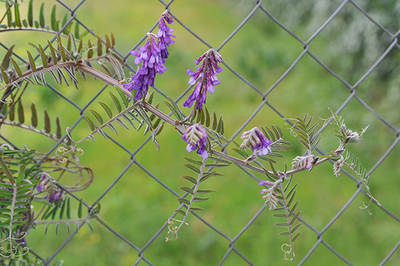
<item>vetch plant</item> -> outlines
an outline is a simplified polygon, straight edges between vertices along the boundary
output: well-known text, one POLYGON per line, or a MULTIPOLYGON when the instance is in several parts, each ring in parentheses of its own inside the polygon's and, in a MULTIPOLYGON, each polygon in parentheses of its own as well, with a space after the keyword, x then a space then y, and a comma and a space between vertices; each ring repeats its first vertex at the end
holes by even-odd
POLYGON ((135 62, 136 65, 142 63, 141 67, 137 71, 131 79, 130 83, 124 84, 124 88, 131 92, 133 90, 137 91, 136 92, 134 99, 139 100, 147 95, 148 87, 154 85, 156 74, 161 74, 167 69, 164 65, 165 61, 168 57, 169 53, 168 52, 167 47, 174 42, 171 38, 176 37, 171 34, 173 30, 168 27, 165 21, 170 24, 174 21, 168 12, 164 12, 161 17, 159 23, 159 31, 157 35, 150 33, 147 34, 148 38, 143 47, 138 47, 138 51, 131 51, 131 54, 136 57, 135 62))
MULTIPOLYGON (((99 203, 90 209, 86 215, 82 214, 82 201, 75 202, 71 192, 87 189, 95 179, 95 174, 89 166, 81 166, 79 158, 83 153, 82 142, 96 139, 98 135, 105 137, 111 132, 118 133, 118 126, 150 134, 153 142, 159 147, 157 137, 167 125, 183 138, 188 152, 196 151, 197 155, 186 158, 185 167, 192 172, 183 177, 188 184, 181 187, 182 193, 178 198, 179 204, 168 224, 167 241, 177 239, 184 225, 189 225, 190 213, 203 210, 198 204, 208 199, 214 190, 205 184, 208 179, 220 175, 216 169, 237 165, 262 177, 259 183, 262 202, 281 220, 277 225, 281 235, 288 239, 281 246, 285 260, 292 261, 295 256, 294 244, 300 235, 301 217, 299 202, 295 199, 297 187, 295 174, 305 171, 310 172, 321 164, 332 162, 334 175, 338 177, 344 168, 356 175, 368 193, 370 199, 378 203, 369 192, 367 173, 360 163, 348 151, 348 145, 360 142, 366 129, 359 133, 348 128, 340 116, 332 115, 337 125, 338 149, 322 155, 316 151, 321 125, 308 116, 294 119, 292 132, 304 147, 304 152, 291 159, 290 167, 283 162, 285 153, 290 149, 290 144, 284 137, 282 130, 278 126, 248 128, 241 135, 242 143, 232 150, 225 149, 228 142, 224 136, 224 122, 221 116, 209 111, 213 106, 206 106, 207 93, 213 94, 216 85, 221 84, 216 75, 223 70, 219 65, 223 59, 216 50, 211 48, 195 60, 196 72, 188 70, 193 91, 183 105, 193 109, 186 115, 176 103, 168 98, 164 102, 154 103, 154 94, 149 92, 155 84, 156 77, 167 70, 164 64, 169 56, 168 47, 175 42, 169 25, 174 21, 167 10, 160 15, 158 33, 148 33, 144 45, 131 52, 138 68, 128 83, 124 82, 125 72, 123 61, 114 51, 116 41, 113 34, 106 35, 104 40, 100 38, 84 41, 78 27, 73 34, 68 27, 58 35, 55 42, 47 41, 48 49, 42 47, 46 44, 33 45, 39 58, 36 62, 31 51, 27 51, 26 63, 18 63, 11 47, 3 58, 1 66, 1 89, 3 93, 0 104, 0 127, 9 127, 40 135, 59 145, 55 153, 48 154, 26 147, 14 147, 6 143, 0 144, 0 209, 1 261, 31 263, 25 236, 31 231, 42 225, 46 228, 53 226, 57 229, 62 225, 69 228, 75 224, 82 223, 90 225, 90 219, 95 218, 100 210, 99 203), (82 117, 87 123, 87 135, 80 139, 75 139, 70 128, 63 127, 59 117, 52 119, 47 110, 39 110, 35 103, 28 104, 24 94, 27 87, 33 84, 44 86, 51 80, 58 84, 73 85, 77 88, 81 78, 97 78, 116 89, 108 94, 108 102, 96 100, 87 110, 82 111, 82 117), (171 110, 171 116, 162 111, 161 103, 171 110), (70 174, 66 182, 65 172, 70 174), (278 165, 286 166, 278 170, 278 165)), ((51 28, 45 22, 42 10, 38 21, 34 21, 32 11, 29 6, 26 30, 39 30, 52 33, 57 32, 61 25, 52 12, 51 28)), ((2 28, 8 30, 23 29, 18 8, 14 9, 14 16, 10 15, 12 11, 8 8, 5 16, 12 19, 2 28)))

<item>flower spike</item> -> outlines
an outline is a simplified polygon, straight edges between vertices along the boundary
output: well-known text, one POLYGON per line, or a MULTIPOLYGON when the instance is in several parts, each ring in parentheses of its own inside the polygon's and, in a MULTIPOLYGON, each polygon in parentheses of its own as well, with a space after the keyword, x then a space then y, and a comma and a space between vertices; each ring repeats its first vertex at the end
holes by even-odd
POLYGON ((184 103, 183 106, 187 107, 191 107, 195 101, 195 109, 202 109, 202 107, 206 102, 207 91, 213 94, 214 92, 214 86, 220 84, 220 82, 216 76, 216 74, 221 72, 222 68, 217 64, 223 61, 219 53, 215 49, 210 49, 205 53, 195 60, 197 66, 197 70, 198 71, 194 72, 188 68, 187 73, 190 77, 188 84, 196 86, 195 87, 193 92, 184 103))
POLYGON ((160 18, 159 25, 159 30, 157 34, 157 36, 159 39, 159 45, 161 56, 163 60, 164 63, 167 58, 168 58, 169 54, 167 48, 170 44, 174 44, 174 40, 172 40, 172 37, 177 37, 173 35, 172 36, 173 29, 170 29, 166 23, 170 24, 174 22, 172 16, 167 12, 169 11, 165 11, 161 16, 160 18))

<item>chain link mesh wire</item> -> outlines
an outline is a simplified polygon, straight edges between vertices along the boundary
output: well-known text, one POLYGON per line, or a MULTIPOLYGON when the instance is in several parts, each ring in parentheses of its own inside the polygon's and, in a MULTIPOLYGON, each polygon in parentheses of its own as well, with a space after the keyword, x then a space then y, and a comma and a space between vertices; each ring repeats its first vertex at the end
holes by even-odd
MULTIPOLYGON (((395 140, 369 171, 367 176, 371 175, 393 151, 400 141, 400 130, 386 120, 381 116, 356 93, 358 87, 365 80, 393 49, 400 47, 398 41, 400 31, 393 33, 371 17, 362 7, 352 0, 343 0, 336 9, 312 35, 309 39, 304 40, 293 32, 276 18, 261 0, 256 1, 248 14, 241 22, 218 47, 213 47, 205 40, 188 27, 184 22, 174 15, 174 0, 167 2, 159 0, 159 3, 169 10, 176 22, 199 41, 208 47, 220 51, 235 35, 240 34, 240 29, 253 18, 256 11, 260 11, 265 15, 265 19, 273 22, 300 44, 304 48, 299 55, 276 81, 264 92, 253 84, 224 61, 223 64, 249 88, 258 94, 262 102, 251 115, 236 131, 229 139, 223 148, 224 152, 228 146, 265 106, 274 112, 291 125, 290 120, 281 113, 269 100, 269 94, 293 71, 304 56, 308 55, 332 76, 350 90, 347 98, 335 112, 337 114, 341 113, 348 105, 351 99, 355 99, 386 126, 391 130, 395 140), (366 72, 353 84, 347 81, 320 60, 309 48, 314 39, 330 24, 345 6, 352 6, 389 37, 391 41, 390 45, 366 72)), ((119 175, 92 204, 89 204, 72 192, 66 191, 72 197, 81 202, 89 210, 87 219, 78 225, 65 241, 51 256, 45 258, 30 248, 30 252, 45 264, 50 264, 59 253, 67 246, 89 219, 90 211, 117 184, 132 165, 137 166, 169 192, 180 198, 179 194, 162 181, 136 160, 136 156, 151 138, 150 136, 135 150, 130 150, 111 136, 105 133, 106 137, 110 140, 120 149, 128 154, 130 161, 119 175)), ((318 230, 301 217, 297 218, 315 234, 317 239, 308 252, 299 262, 300 266, 305 263, 319 246, 323 245, 339 259, 346 264, 352 265, 352 262, 341 254, 324 239, 325 234, 337 220, 341 218, 348 208, 359 194, 369 195, 364 189, 360 180, 347 171, 343 172, 357 185, 354 193, 342 207, 321 230, 318 230)), ((263 205, 241 230, 232 238, 208 222, 195 211, 191 211, 192 215, 227 241, 227 250, 222 256, 219 265, 223 264, 232 253, 236 253, 246 263, 251 265, 255 264, 235 246, 236 241, 252 226, 261 213, 265 211, 267 206, 263 205)), ((94 218, 108 230, 135 250, 138 255, 135 265, 142 262, 152 265, 151 258, 146 256, 146 251, 166 229, 168 225, 168 219, 143 246, 137 245, 119 233, 98 216, 94 218)), ((103 93, 107 86, 106 84, 95 94, 86 105, 82 107, 64 95, 50 84, 46 84, 49 89, 80 111, 80 116, 75 123, 70 126, 71 133, 83 118, 88 107, 103 93)), ((71 17, 59 32, 63 31, 71 22, 76 21, 92 35, 98 36, 78 18, 77 11, 84 3, 91 0, 81 0, 73 7, 61 0, 55 0, 70 13, 71 17)), ((381 261, 381 266, 389 261, 400 245, 400 240, 381 261)), ((400 218, 381 205, 377 205, 389 218, 400 224, 400 218)), ((113 51, 123 57, 125 64, 132 72, 136 70, 128 63, 129 53, 125 55, 116 50, 113 51)), ((58 147, 68 135, 64 135, 46 154, 42 161, 58 147)), ((189 87, 174 101, 178 102, 187 94, 191 87, 189 87)), ((252 179, 259 179, 240 166, 237 166, 252 179)), ((131 50, 135 49, 146 39, 145 34, 131 50)), ((153 88, 161 95, 167 98, 167 94, 158 88, 153 88)), ((321 134, 332 121, 331 118, 319 132, 321 134)), ((12 141, 0 134, 1 139, 12 145, 12 141)), ((158 21, 147 31, 151 32, 157 26, 158 21)), ((0 40, 0 46, 8 50, 8 47, 0 40)), ((13 54, 21 60, 26 61, 15 53, 13 54)), ((323 150, 317 149, 319 153, 324 154, 323 150)), ((173 211, 171 219, 177 214, 173 211)), ((56 40, 55 35, 50 42, 56 40)))

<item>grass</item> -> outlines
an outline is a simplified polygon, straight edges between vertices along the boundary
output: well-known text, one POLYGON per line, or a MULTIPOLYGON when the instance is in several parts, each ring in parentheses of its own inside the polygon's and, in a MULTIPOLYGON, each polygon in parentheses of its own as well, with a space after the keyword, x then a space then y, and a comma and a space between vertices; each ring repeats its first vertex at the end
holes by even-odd
MULTIPOLYGON (((178 205, 177 199, 137 165, 132 165, 113 189, 102 198, 100 216, 110 226, 140 248, 158 231, 178 205)), ((302 51, 302 45, 257 11, 255 15, 221 51, 222 58, 235 70, 264 92, 272 86, 302 51)), ((372 204, 367 211, 359 208, 367 198, 360 194, 345 212, 324 235, 324 240, 356 265, 376 265, 388 254, 398 240, 398 224, 372 204)), ((349 95, 349 91, 306 54, 296 67, 269 95, 268 102, 288 118, 310 113, 317 118, 327 118, 349 95)), ((224 176, 211 179, 204 185, 217 191, 210 200, 202 204, 205 210, 199 213, 206 221, 233 238, 263 205, 256 182, 234 165, 222 170, 224 176)), ((117 48, 125 54, 150 29, 164 8, 156 1, 123 1, 110 5, 107 0, 86 1, 76 15, 100 36, 113 31, 117 39, 117 48)), ((165 229, 143 254, 155 265, 215 265, 221 260, 229 246, 227 241, 191 215, 188 227, 183 228, 177 241, 164 243, 165 229)), ((310 173, 304 173, 294 176, 298 186, 297 198, 300 202, 302 217, 318 230, 323 228, 351 197, 357 185, 345 176, 335 178, 330 164, 316 168, 310 173)), ((67 265, 131 265, 138 259, 137 252, 94 220, 92 220, 93 232, 85 225, 67 246, 55 257, 55 265, 62 261, 67 265)), ((242 20, 248 12, 248 7, 220 1, 196 1, 178 1, 171 6, 175 15, 213 46, 218 46, 242 20)), ((222 84, 217 86, 215 94, 209 97, 207 103, 208 108, 224 117, 226 137, 231 137, 237 129, 255 111, 262 101, 260 95, 225 68, 220 77, 222 84)), ((185 144, 172 128, 166 127, 159 138, 160 150, 156 151, 154 144, 148 142, 136 156, 136 160, 169 187, 177 191, 186 182, 180 177, 189 173, 183 166, 185 156, 196 158, 195 154, 188 155, 185 150, 185 144)), ((90 204, 112 183, 130 161, 130 155, 109 141, 97 135, 96 142, 83 143, 84 155, 80 158, 82 164, 91 167, 95 174, 95 181, 89 188, 77 194, 90 204)), ((236 248, 257 265, 288 265, 282 258, 281 245, 284 241, 274 224, 279 221, 265 210, 235 244, 236 248)), ((194 68, 193 60, 208 48, 175 22, 176 43, 170 50, 171 55, 166 64, 168 71, 156 79, 156 86, 175 99, 187 88, 186 68, 194 68)), ((369 124, 370 128, 361 144, 355 145, 352 150, 361 160, 367 169, 371 168, 395 139, 394 133, 362 107, 360 103, 352 99, 342 114, 350 128, 357 130, 369 124)), ((397 165, 400 155, 398 147, 372 175, 370 184, 373 195, 397 216, 400 212, 397 199, 400 169, 397 165)), ((79 112, 45 87, 32 86, 25 96, 24 102, 34 101, 43 109, 49 110, 53 116, 60 116, 63 126, 70 126, 79 116, 79 112)), ((29 245, 43 257, 49 256, 70 236, 64 226, 57 235, 51 226, 47 235, 43 235, 44 227, 29 231, 28 241, 29 245)), ((304 151, 289 133, 289 125, 266 105, 247 126, 279 125, 293 145, 284 162, 290 164, 290 159, 304 151)), ((90 79, 81 82, 78 90, 71 87, 59 86, 59 90, 82 106, 102 88, 102 82, 90 79)), ((45 151, 53 145, 41 137, 7 128, 1 133, 19 144, 45 151)), ((2 35, 6 44, 17 43, 16 51, 21 52, 27 48, 27 41, 41 43, 50 36, 38 33, 8 33, 2 35)), ((300 262, 317 240, 316 235, 304 226, 301 236, 296 244, 294 264, 300 262)), ((308 261, 308 265, 338 265, 342 262, 321 244, 308 261)), ((147 136, 121 128, 116 139, 131 150, 135 150, 147 136)), ((325 150, 335 149, 336 141, 331 128, 322 134, 321 148, 325 150)), ((226 265, 246 265, 237 254, 233 253, 227 258, 226 265)), ((77 138, 89 132, 83 122, 72 135, 77 138)), ((400 264, 400 257, 395 254, 389 265, 400 264)), ((372 93, 383 84, 373 84, 367 89, 372 93)), ((312 48, 323 52, 324 42, 312 48)), ((380 104, 373 99, 368 103, 374 106, 380 104)), ((99 99, 104 99, 106 92, 99 99)), ((155 100, 162 100, 160 95, 155 100)))

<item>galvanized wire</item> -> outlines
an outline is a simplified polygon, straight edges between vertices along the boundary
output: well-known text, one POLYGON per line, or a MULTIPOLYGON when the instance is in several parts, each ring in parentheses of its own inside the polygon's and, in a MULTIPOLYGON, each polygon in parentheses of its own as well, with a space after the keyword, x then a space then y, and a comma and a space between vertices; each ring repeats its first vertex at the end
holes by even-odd
MULTIPOLYGON (((394 140, 392 144, 367 173, 368 178, 390 154, 400 141, 400 130, 390 123, 363 100, 356 92, 359 86, 387 56, 394 48, 400 48, 398 41, 399 32, 393 33, 371 17, 367 12, 354 1, 350 0, 344 0, 336 9, 312 35, 308 40, 304 40, 293 32, 275 17, 261 0, 258 0, 238 26, 234 29, 216 49, 222 53, 224 47, 235 35, 240 34, 240 29, 253 18, 256 11, 260 11, 264 14, 266 19, 271 21, 302 45, 303 49, 298 56, 274 83, 264 92, 245 78, 226 62, 222 61, 227 69, 246 85, 260 95, 261 103, 244 123, 234 133, 223 148, 223 152, 241 132, 263 108, 268 108, 276 113, 284 120, 290 124, 290 120, 269 102, 269 95, 296 67, 303 57, 307 54, 332 76, 343 84, 349 89, 349 96, 334 113, 338 114, 343 111, 352 99, 356 100, 393 132, 394 140), (347 5, 351 5, 382 31, 391 38, 391 43, 377 60, 361 77, 358 81, 353 84, 346 80, 325 64, 308 49, 310 44, 338 15, 341 10, 347 5)), ((130 161, 117 177, 92 204, 88 204, 81 198, 66 190, 75 199, 82 202, 87 209, 89 214, 84 222, 78 225, 61 246, 49 257, 45 258, 31 249, 30 252, 45 264, 50 264, 53 260, 70 242, 88 220, 92 209, 123 177, 132 165, 136 165, 159 184, 167 191, 180 198, 180 194, 163 182, 136 159, 137 155, 151 138, 150 136, 133 152, 105 132, 106 137, 129 156, 130 161)), ((353 264, 322 238, 329 229, 344 213, 360 193, 369 196, 362 186, 361 180, 347 172, 343 171, 357 185, 354 193, 332 219, 319 231, 301 217, 297 218, 316 235, 317 240, 306 255, 300 261, 299 265, 304 264, 314 252, 316 248, 322 244, 342 261, 347 264, 353 264)), ((223 228, 217 228, 194 211, 190 212, 201 222, 227 241, 227 249, 225 254, 221 254, 219 265, 223 264, 233 251, 247 264, 252 265, 254 263, 235 247, 235 243, 249 228, 266 208, 265 203, 242 229, 232 238, 223 232, 223 228)), ((131 247, 137 252, 138 258, 134 265, 144 262, 152 266, 151 258, 145 256, 147 250, 168 226, 168 219, 143 246, 136 245, 102 220, 99 216, 95 216, 96 220, 109 231, 131 247)), ((105 90, 109 85, 105 85, 82 107, 64 95, 50 84, 45 84, 48 88, 79 111, 80 116, 70 128, 71 133, 83 118, 86 110, 105 90)), ((74 8, 61 0, 56 0, 71 16, 60 32, 74 21, 78 23, 92 35, 98 36, 78 18, 77 11, 87 0, 81 0, 74 8)), ((164 6, 171 14, 177 23, 209 48, 214 48, 205 40, 188 27, 184 22, 174 15, 173 0, 166 2, 159 0, 160 4, 164 6)), ((389 261, 392 256, 398 249, 400 245, 400 240, 381 262, 381 266, 389 261)), ((400 218, 381 205, 377 205, 390 218, 396 222, 400 223, 400 218)), ((61 144, 68 135, 64 135, 43 157, 42 161, 61 144)), ((125 64, 132 72, 136 69, 127 63, 130 53, 124 55, 117 50, 113 51, 123 57, 125 64)), ((236 166, 250 177, 250 181, 258 181, 257 177, 241 166, 236 166)), ((175 101, 179 102, 191 89, 191 85, 175 101)), ((154 89, 162 96, 167 97, 167 93, 156 87, 154 89)), ((136 49, 146 38, 145 34, 132 49, 136 49)), ((332 121, 331 118, 317 134, 321 134, 332 121)), ((3 140, 14 146, 12 141, 0 135, 3 140)), ((149 29, 149 33, 158 25, 158 21, 149 29)), ((0 46, 5 49, 9 49, 6 45, 0 41, 0 46)), ((26 61, 15 53, 14 54, 19 60, 26 61)), ((175 216, 177 212, 173 211, 170 218, 175 216)), ((317 149, 320 153, 325 154, 322 150, 317 149)), ((52 43, 57 37, 53 36, 52 43)), ((63 185, 59 185, 63 190, 63 185)))

